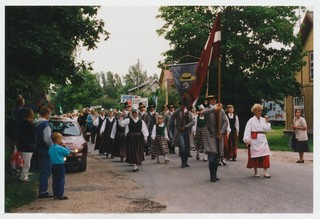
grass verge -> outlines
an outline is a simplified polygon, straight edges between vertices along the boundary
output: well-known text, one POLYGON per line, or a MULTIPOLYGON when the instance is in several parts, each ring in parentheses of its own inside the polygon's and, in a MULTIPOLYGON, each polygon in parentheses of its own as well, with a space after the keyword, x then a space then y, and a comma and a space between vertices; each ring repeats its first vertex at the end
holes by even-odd
POLYGON ((6 173, 5 178, 5 213, 10 213, 14 207, 15 208, 16 208, 24 205, 33 201, 37 198, 38 192, 37 193, 38 187, 38 173, 34 173, 33 175, 29 176, 31 181, 27 182, 21 182, 19 178, 21 174, 14 172, 10 172, 12 173, 6 173))

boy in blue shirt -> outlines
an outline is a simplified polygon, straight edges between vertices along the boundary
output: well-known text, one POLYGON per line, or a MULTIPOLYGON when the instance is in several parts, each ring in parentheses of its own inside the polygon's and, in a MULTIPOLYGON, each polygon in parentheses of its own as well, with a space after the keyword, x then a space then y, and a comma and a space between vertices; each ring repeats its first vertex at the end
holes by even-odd
POLYGON ((68 199, 68 197, 64 195, 65 174, 65 170, 64 157, 70 154, 70 149, 63 143, 62 142, 62 136, 59 132, 54 132, 51 137, 54 144, 50 147, 48 152, 52 166, 52 178, 53 182, 52 183, 53 193, 54 199, 63 200, 68 199))

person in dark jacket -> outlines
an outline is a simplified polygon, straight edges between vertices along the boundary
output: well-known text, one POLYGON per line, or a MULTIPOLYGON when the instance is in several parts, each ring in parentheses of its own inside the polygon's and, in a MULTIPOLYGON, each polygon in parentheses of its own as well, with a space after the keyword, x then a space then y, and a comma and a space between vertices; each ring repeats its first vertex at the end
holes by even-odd
POLYGON ((17 136, 17 149, 22 152, 22 158, 24 161, 23 166, 21 171, 20 180, 24 182, 28 182, 29 180, 29 173, 31 160, 32 156, 35 151, 36 147, 36 133, 35 128, 33 124, 34 116, 34 111, 30 108, 26 108, 24 112, 24 118, 21 123, 20 126, 19 130, 20 130, 17 136))

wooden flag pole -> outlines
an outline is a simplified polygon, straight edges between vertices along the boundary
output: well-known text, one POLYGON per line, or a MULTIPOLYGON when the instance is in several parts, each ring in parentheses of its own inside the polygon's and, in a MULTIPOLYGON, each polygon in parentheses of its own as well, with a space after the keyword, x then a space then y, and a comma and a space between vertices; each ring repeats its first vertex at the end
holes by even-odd
MULTIPOLYGON (((217 93, 218 97, 218 104, 220 108, 221 106, 221 59, 219 56, 218 61, 218 95, 217 93)), ((221 127, 221 123, 220 120, 221 120, 220 116, 220 112, 219 110, 217 120, 218 126, 216 127, 218 127, 217 131, 218 137, 222 137, 220 131, 221 127)), ((221 108, 220 110, 222 110, 221 108)))

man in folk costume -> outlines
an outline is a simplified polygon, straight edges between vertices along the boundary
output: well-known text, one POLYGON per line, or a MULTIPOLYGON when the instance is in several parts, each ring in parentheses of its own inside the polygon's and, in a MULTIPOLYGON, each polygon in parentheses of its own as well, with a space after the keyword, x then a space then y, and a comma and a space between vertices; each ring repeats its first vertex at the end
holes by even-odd
POLYGON ((228 126, 228 120, 226 115, 224 111, 220 105, 216 105, 211 108, 203 110, 202 113, 204 115, 206 123, 204 145, 205 151, 208 155, 209 164, 210 178, 211 182, 215 182, 220 179, 217 177, 217 171, 220 157, 223 157, 224 152, 223 135, 227 130, 228 126))
POLYGON ((176 124, 175 122, 176 127, 175 138, 174 136, 175 145, 179 145, 179 151, 181 159, 181 168, 190 167, 188 164, 188 158, 190 154, 190 136, 192 129, 192 128, 195 123, 193 119, 193 117, 191 113, 187 108, 188 104, 188 99, 184 98, 181 103, 181 107, 178 109, 173 113, 173 117, 175 118, 176 124))
POLYGON ((147 140, 149 133, 148 129, 144 121, 138 117, 138 113, 136 109, 132 109, 132 117, 124 119, 120 117, 119 121, 119 125, 123 127, 126 127, 126 142, 125 147, 126 145, 126 162, 134 165, 133 170, 135 172, 139 170, 138 166, 142 164, 142 161, 144 161, 144 145, 147 141, 147 140))
POLYGON ((113 115, 113 111, 112 108, 109 112, 109 115, 103 123, 100 130, 100 134, 102 137, 102 145, 104 146, 106 154, 107 159, 108 157, 109 152, 111 154, 111 158, 113 158, 113 156, 111 153, 113 150, 113 140, 111 137, 111 132, 114 124, 116 120, 115 119, 113 115))
POLYGON ((164 117, 164 122, 166 126, 168 131, 169 143, 169 153, 171 154, 175 154, 174 136, 175 123, 173 115, 173 113, 175 110, 175 108, 173 104, 170 104, 169 107, 169 112, 166 113, 164 117))

